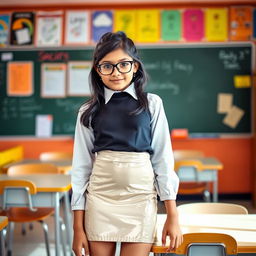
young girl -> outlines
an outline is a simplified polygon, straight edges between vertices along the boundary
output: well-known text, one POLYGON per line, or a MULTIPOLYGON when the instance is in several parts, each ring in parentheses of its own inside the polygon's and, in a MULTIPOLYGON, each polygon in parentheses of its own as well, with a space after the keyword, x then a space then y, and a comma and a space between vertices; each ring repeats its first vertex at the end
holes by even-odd
POLYGON ((81 256, 84 249, 85 255, 96 256, 114 256, 116 242, 121 242, 121 256, 145 256, 149 254, 154 239, 156 228, 157 204, 157 193, 166 206, 167 217, 162 234, 162 241, 165 245, 166 236, 170 236, 169 250, 177 248, 182 242, 182 236, 178 222, 175 199, 178 188, 178 179, 173 169, 174 164, 168 126, 161 99, 156 95, 143 91, 147 78, 143 65, 139 57, 133 41, 122 32, 110 33, 104 34, 96 46, 93 58, 93 64, 90 74, 90 84, 92 88, 92 99, 82 106, 78 115, 75 133, 74 152, 72 174, 72 209, 74 213, 74 229, 73 250, 76 256, 81 256))

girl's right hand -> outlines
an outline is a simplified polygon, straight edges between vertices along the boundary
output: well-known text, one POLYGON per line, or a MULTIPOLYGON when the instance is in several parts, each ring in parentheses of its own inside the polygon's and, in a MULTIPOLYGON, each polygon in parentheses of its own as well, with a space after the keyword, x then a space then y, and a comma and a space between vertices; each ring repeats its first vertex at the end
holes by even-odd
POLYGON ((90 255, 89 248, 89 244, 85 233, 84 230, 74 230, 74 235, 72 248, 73 252, 74 250, 75 256, 88 256, 90 255), (83 251, 83 255, 82 253, 83 251))

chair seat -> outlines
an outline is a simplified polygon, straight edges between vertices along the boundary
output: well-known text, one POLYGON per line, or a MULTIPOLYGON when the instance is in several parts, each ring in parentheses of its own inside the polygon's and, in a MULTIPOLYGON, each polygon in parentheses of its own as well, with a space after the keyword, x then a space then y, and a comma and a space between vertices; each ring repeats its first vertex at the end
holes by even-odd
POLYGON ((204 192, 207 188, 207 183, 205 182, 181 182, 179 185, 179 193, 182 194, 191 194, 200 193, 204 192))
POLYGON ((8 217, 8 220, 11 222, 29 222, 43 220, 47 217, 52 215, 53 213, 54 215, 54 208, 41 207, 35 208, 37 209, 36 211, 32 211, 28 208, 24 207, 13 207, 7 210, 0 211, 0 215, 8 217))

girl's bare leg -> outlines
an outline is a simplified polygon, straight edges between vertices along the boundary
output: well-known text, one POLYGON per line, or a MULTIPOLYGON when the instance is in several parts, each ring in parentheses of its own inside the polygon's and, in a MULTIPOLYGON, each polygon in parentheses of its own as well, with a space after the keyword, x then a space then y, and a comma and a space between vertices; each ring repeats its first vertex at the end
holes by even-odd
POLYGON ((145 243, 138 243, 122 242, 121 245, 121 251, 120 256, 148 256, 150 252, 152 245, 153 244, 145 243))
POLYGON ((116 243, 114 242, 109 242, 93 241, 89 241, 90 252, 90 256, 114 256, 115 254, 116 247, 116 243))

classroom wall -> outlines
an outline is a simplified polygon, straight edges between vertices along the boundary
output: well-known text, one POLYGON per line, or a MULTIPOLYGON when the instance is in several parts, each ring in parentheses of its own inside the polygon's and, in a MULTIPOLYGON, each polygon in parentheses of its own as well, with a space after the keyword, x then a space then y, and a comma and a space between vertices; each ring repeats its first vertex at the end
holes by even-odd
MULTIPOLYGON (((202 138, 184 139, 180 140, 176 139, 172 141, 173 145, 173 149, 192 149, 201 150, 208 156, 213 156, 218 158, 224 165, 224 169, 219 172, 219 193, 252 193, 253 191, 256 196, 256 163, 255 157, 256 149, 256 136, 247 138, 240 137, 226 138, 202 138)), ((55 151, 59 150, 66 151, 71 151, 73 146, 73 138, 65 138, 42 139, 28 138, 30 139, 22 138, 8 138, 0 139, 0 150, 6 149, 13 146, 18 145, 24 146, 24 158, 38 158, 39 154, 44 151, 55 151)), ((111 5, 111 1, 106 1, 109 3, 105 6, 101 5, 97 6, 93 5, 88 6, 84 5, 74 6, 37 7, 33 6, 28 7, 4 8, 0 11, 13 11, 38 10, 42 10, 65 9, 76 9, 85 8, 89 9, 120 8, 146 8, 168 8, 185 7, 195 7, 193 6, 202 7, 212 6, 214 1, 208 2, 201 1, 201 4, 197 2, 194 6, 190 2, 188 6, 184 0, 181 5, 177 5, 177 1, 174 5, 163 3, 159 5, 156 3, 136 5, 132 6, 128 4, 120 6, 111 5)), ((256 6, 255 1, 235 1, 234 4, 248 4, 256 6)), ((233 4, 229 1, 223 1, 217 5, 220 6, 228 6, 233 4)), ((256 109, 254 105, 254 114, 256 109)), ((255 205, 256 203, 256 197, 255 198, 255 205)))

